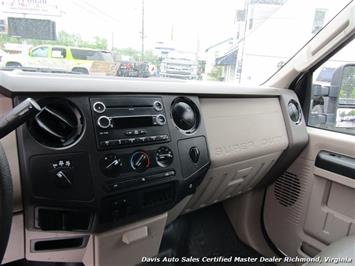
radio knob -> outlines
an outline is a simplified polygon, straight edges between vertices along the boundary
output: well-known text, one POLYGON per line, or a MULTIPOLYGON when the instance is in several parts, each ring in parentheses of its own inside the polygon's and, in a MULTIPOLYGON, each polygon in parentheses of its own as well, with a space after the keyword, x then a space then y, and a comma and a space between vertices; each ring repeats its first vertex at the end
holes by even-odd
POLYGON ((138 151, 134 153, 133 153, 130 161, 132 169, 136 171, 141 172, 145 171, 146 169, 150 167, 151 163, 151 161, 148 154, 146 152, 142 151, 138 151))
POLYGON ((162 103, 160 101, 156 101, 153 103, 153 107, 155 111, 162 111, 163 107, 162 103))
POLYGON ((165 116, 160 114, 161 115, 157 115, 156 118, 156 123, 159 125, 164 125, 166 123, 166 119, 165 116))
POLYGON ((106 107, 104 103, 100 102, 95 102, 93 105, 93 110, 97 113, 103 113, 106 109, 106 107))
POLYGON ((105 129, 111 126, 111 119, 109 117, 105 116, 100 116, 97 121, 98 126, 103 129, 105 129))

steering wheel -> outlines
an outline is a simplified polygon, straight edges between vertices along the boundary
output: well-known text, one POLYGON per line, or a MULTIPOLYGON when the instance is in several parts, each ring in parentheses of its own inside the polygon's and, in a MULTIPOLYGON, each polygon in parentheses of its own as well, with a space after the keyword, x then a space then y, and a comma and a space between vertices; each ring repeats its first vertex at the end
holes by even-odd
POLYGON ((8 161, 4 150, 0 142, 0 265, 1 263, 7 246, 11 228, 12 217, 13 205, 13 196, 12 181, 11 174, 8 161))

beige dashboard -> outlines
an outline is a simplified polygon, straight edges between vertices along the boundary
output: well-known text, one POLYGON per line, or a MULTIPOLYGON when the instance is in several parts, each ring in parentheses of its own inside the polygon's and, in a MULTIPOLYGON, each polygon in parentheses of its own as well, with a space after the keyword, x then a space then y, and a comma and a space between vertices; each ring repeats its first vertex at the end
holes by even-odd
MULTIPOLYGON (((221 84, 207 85, 193 83, 189 91, 189 84, 153 82, 145 85, 138 81, 137 86, 142 88, 139 92, 150 93, 170 93, 169 88, 173 91, 181 87, 189 94, 198 95, 200 102, 201 116, 204 122, 207 134, 207 143, 211 162, 211 166, 201 184, 193 195, 185 198, 172 209, 159 215, 145 219, 101 233, 47 232, 25 229, 21 201, 21 188, 16 141, 16 137, 14 133, 1 140, 9 160, 13 177, 15 202, 13 224, 7 251, 4 258, 4 263, 24 258, 29 260, 44 261, 83 262, 87 265, 134 265, 140 262, 142 256, 153 256, 157 254, 165 226, 180 215, 235 196, 253 189, 262 181, 272 169, 282 168, 278 163, 281 156, 288 156, 298 154, 298 150, 292 150, 292 146, 299 141, 291 137, 295 130, 305 131, 304 125, 293 123, 287 115, 287 104, 291 99, 297 102, 297 98, 295 94, 285 90, 269 88, 241 88, 230 86, 225 87, 221 84), (34 251, 32 247, 35 242, 44 239, 62 239, 79 236, 85 237, 86 241, 80 248, 60 250, 34 251), (154 90, 154 84, 160 89, 154 90)), ((26 90, 19 85, 26 83, 25 77, 19 76, 22 80, 18 85, 11 76, 2 77, 2 92, 8 96, 0 96, 0 116, 12 107, 11 97, 17 93, 22 93, 26 90)), ((77 92, 87 93, 76 85, 85 81, 70 78, 61 81, 64 91, 69 89, 70 80, 74 82, 77 92)), ((134 88, 134 82, 120 81, 115 84, 127 94, 127 88, 134 88)), ((95 80, 95 84, 90 86, 101 84, 103 88, 108 85, 112 94, 113 81, 95 80)), ((44 93, 52 93, 59 84, 53 84, 53 89, 44 93)), ((35 85, 29 82, 30 91, 35 89, 35 85)), ((50 78, 43 76, 41 78, 50 82, 50 78)), ((305 136, 301 141, 306 142, 305 136)), ((119 89, 114 93, 121 93, 119 89)), ((35 77, 30 76, 31 80, 35 77)))

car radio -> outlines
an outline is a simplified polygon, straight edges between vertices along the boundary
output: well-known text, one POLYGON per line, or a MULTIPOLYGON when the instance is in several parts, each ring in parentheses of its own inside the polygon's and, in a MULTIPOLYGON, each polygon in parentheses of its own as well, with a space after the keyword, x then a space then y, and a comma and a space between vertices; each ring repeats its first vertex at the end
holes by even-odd
POLYGON ((168 142, 170 139, 166 116, 162 99, 157 97, 140 97, 127 96, 123 97, 91 98, 90 101, 94 121, 97 143, 99 149, 106 149, 160 143, 168 142))

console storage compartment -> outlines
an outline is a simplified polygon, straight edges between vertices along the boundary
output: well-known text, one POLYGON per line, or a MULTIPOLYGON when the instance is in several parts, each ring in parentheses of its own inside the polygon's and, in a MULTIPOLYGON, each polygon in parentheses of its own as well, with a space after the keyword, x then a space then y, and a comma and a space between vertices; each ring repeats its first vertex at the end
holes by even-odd
POLYGON ((141 262, 141 257, 151 257, 157 255, 162 237, 167 218, 167 213, 135 223, 131 224, 103 233, 95 235, 95 265, 135 265, 141 262))

